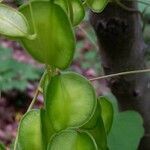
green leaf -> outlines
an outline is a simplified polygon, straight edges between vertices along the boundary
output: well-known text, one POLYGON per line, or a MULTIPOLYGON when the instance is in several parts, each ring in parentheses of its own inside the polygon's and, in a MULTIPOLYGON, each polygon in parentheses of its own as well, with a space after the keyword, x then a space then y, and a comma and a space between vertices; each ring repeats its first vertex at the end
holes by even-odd
POLYGON ((148 44, 150 43, 150 5, 146 5, 141 3, 138 3, 138 8, 140 12, 141 12, 143 17, 142 18, 142 22, 144 27, 143 30, 144 41, 148 44))
POLYGON ((101 114, 104 124, 107 135, 109 133, 112 126, 113 120, 114 110, 113 112, 113 107, 109 100, 108 101, 108 97, 104 96, 102 96, 98 98, 98 100, 101 106, 101 114))
POLYGON ((14 37, 28 37, 29 35, 29 27, 27 22, 25 18, 21 13, 14 9, 10 7, 3 4, 0 4, 0 34, 7 36, 14 37))
POLYGON ((120 150, 120 146, 121 148, 121 150, 134 150, 138 149, 139 142, 143 135, 144 134, 143 123, 141 116, 137 113, 132 111, 124 111, 126 112, 122 112, 115 115, 115 118, 113 123, 112 128, 108 136, 108 143, 109 149, 114 150, 120 150))
POLYGON ((78 74, 70 72, 68 72, 56 76, 52 78, 47 88, 45 100, 46 100, 46 109, 49 115, 51 121, 55 130, 57 131, 71 127, 77 128, 88 122, 93 115, 95 111, 97 102, 96 97, 96 95, 94 89, 87 79, 86 79, 82 76, 78 74))
POLYGON ((0 91, 5 91, 14 89, 21 90, 25 90, 27 88, 28 84, 28 80, 34 80, 39 79, 40 74, 39 69, 36 68, 31 65, 29 65, 26 63, 18 62, 17 60, 13 59, 12 54, 12 50, 7 48, 0 47, 0 91))
MULTIPOLYGON (((72 30, 70 22, 66 14, 61 7, 51 2, 47 1, 32 1, 31 3, 33 14, 33 19, 35 26, 36 33, 37 35, 35 39, 31 40, 26 39, 22 39, 22 43, 23 45, 30 54, 37 60, 43 63, 48 64, 54 67, 57 67, 61 69, 67 68, 70 64, 72 60, 74 52, 75 46, 75 40, 73 30, 72 30)), ((24 5, 24 6, 20 7, 20 10, 25 16, 29 22, 31 27, 31 31, 30 31, 33 35, 34 31, 34 30, 32 22, 32 18, 30 13, 30 9, 28 4, 24 5)))
POLYGON ((6 149, 4 144, 0 142, 0 150, 5 150, 6 149))
MULTIPOLYGON (((148 5, 146 5, 142 3, 138 3, 138 8, 141 13, 144 11, 144 15, 143 13, 144 17, 145 15, 149 15, 150 13, 150 6, 148 5)), ((148 3, 150 2, 146 2, 148 3)), ((148 0, 147 0, 147 1, 148 1, 148 0)))
POLYGON ((86 2, 89 7, 95 12, 102 12, 108 3, 109 0, 87 0, 86 2))
POLYGON ((4 62, 4 60, 12 58, 12 49, 8 48, 5 48, 0 45, 0 60, 3 60, 4 62))
POLYGON ((84 18, 85 14, 85 11, 81 1, 79 0, 70 0, 72 1, 64 0, 55 0, 55 3, 61 6, 68 15, 70 18, 72 22, 73 26, 75 26, 79 24, 84 18))
POLYGON ((27 150, 43 150, 42 136, 41 129, 41 123, 40 114, 40 110, 32 110, 28 112, 27 112, 22 119, 19 127, 18 140, 18 149, 27 150))
POLYGON ((81 131, 67 130, 65 130, 61 132, 55 135, 54 135, 49 144, 48 149, 49 150, 98 150, 97 146, 94 139, 93 138, 89 133, 81 131))

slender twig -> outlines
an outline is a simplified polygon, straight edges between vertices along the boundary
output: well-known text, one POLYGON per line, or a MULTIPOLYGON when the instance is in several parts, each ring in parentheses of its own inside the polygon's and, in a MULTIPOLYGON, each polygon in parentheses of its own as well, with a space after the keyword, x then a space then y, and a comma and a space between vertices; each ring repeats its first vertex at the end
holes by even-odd
POLYGON ((39 94, 40 92, 38 87, 35 92, 35 93, 34 97, 29 106, 27 112, 29 112, 32 108, 35 102, 36 101, 39 94))
POLYGON ((51 66, 47 64, 46 65, 47 74, 49 78, 49 81, 54 74, 55 72, 56 74, 56 68, 51 66))
POLYGON ((82 27, 81 26, 80 24, 78 27, 83 33, 84 33, 87 38, 92 44, 95 48, 97 51, 98 49, 97 43, 90 37, 90 36, 86 30, 82 27))
POLYGON ((33 30, 34 34, 37 34, 35 22, 33 12, 31 1, 32 0, 29 0, 29 9, 31 16, 32 26, 33 24, 33 29, 34 31, 33 30))
POLYGON ((35 92, 34 98, 32 100, 27 110, 28 113, 32 108, 34 104, 37 99, 38 96, 41 91, 41 84, 42 84, 44 79, 47 72, 48 71, 45 71, 42 76, 40 80, 39 84, 35 92))
MULTIPOLYGON (((14 145, 14 150, 17 150, 18 136, 19 134, 17 132, 17 134, 14 145)), ((18 129, 19 129, 19 128, 18 127, 18 129)))
POLYGON ((73 15, 73 10, 72 5, 70 0, 67 0, 67 4, 69 9, 69 16, 72 23, 73 23, 74 16, 73 15))
POLYGON ((147 7, 145 7, 142 13, 142 17, 143 23, 142 31, 144 32, 144 31, 146 24, 147 20, 144 18, 144 14, 145 15, 147 10, 150 6, 149 4, 147 7))
POLYGON ((83 4, 81 5, 86 6, 88 0, 86 0, 81 3, 83 4))
POLYGON ((110 78, 118 76, 121 76, 134 74, 145 73, 150 72, 150 69, 142 69, 144 70, 139 70, 129 71, 117 73, 108 75, 103 75, 105 76, 96 77, 88 80, 92 81, 99 80, 103 79, 110 78))
POLYGON ((36 38, 37 36, 37 34, 35 22, 33 14, 33 8, 32 10, 31 0, 29 0, 28 5, 29 3, 29 9, 31 16, 31 20, 33 27, 33 33, 30 34, 32 35, 27 35, 26 38, 30 40, 32 40, 36 38))
MULTIPOLYGON (((40 91, 41 87, 41 83, 42 84, 44 79, 47 72, 48 71, 45 71, 42 76, 40 80, 39 84, 35 92, 34 98, 32 99, 31 103, 28 108, 27 111, 28 112, 31 110, 35 102, 36 101, 39 94, 41 90, 40 91)), ((19 127, 18 126, 18 130, 17 134, 14 145, 14 150, 17 150, 18 137, 19 133, 18 135, 19 131, 19 127)))
POLYGON ((122 8, 127 11, 132 12, 139 13, 141 16, 141 12, 139 10, 132 8, 130 8, 124 4, 119 0, 115 0, 116 3, 122 8))
POLYGON ((150 5, 150 1, 145 1, 147 2, 140 0, 125 0, 128 1, 133 1, 146 5, 150 5))

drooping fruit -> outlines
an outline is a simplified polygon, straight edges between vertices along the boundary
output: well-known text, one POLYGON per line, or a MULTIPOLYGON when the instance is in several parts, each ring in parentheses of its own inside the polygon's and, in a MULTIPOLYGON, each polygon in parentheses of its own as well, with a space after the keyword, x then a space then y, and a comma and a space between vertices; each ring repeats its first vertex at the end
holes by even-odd
POLYGON ((42 136, 41 127, 40 110, 32 110, 25 114, 25 115, 22 119, 20 123, 18 137, 18 142, 17 149, 28 150, 32 149, 33 150, 43 150, 42 136))
POLYGON ((45 100, 46 100, 46 109, 48 113, 53 126, 56 131, 57 131, 68 128, 76 128, 81 126, 87 122, 92 117, 94 112, 95 112, 97 102, 96 97, 96 95, 93 87, 89 82, 89 81, 82 76, 78 74, 71 72, 66 72, 68 73, 63 73, 52 78, 47 88, 45 100))
POLYGON ((51 140, 48 147, 48 150, 98 150, 97 147, 97 146, 94 139, 93 139, 91 135, 86 132, 80 131, 69 130, 65 130, 55 135, 51 140))
POLYGON ((21 42, 27 51, 37 60, 48 65, 62 69, 67 68, 68 66, 71 62, 73 57, 75 46, 75 41, 74 34, 72 29, 71 24, 66 14, 63 9, 59 6, 51 2, 47 1, 32 1, 31 4, 31 8, 30 5, 26 4, 21 7, 20 6, 20 11, 24 14, 27 19, 29 23, 31 28, 30 33, 33 34, 35 33, 36 35, 35 39, 31 40, 24 38, 21 41, 21 42), (32 8, 32 13, 31 15, 31 10, 32 8))

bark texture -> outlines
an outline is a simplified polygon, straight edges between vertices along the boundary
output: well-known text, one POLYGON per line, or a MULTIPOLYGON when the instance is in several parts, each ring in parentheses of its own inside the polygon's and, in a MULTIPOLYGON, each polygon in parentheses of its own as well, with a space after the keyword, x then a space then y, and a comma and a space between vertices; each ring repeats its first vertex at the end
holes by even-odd
MULTIPOLYGON (((102 13, 91 13, 90 17, 90 21, 97 35, 98 40, 100 49, 100 53, 102 58, 102 65, 106 74, 110 74, 125 71, 142 69, 146 68, 146 61, 145 57, 146 51, 146 45, 144 42, 142 34, 141 19, 140 15, 138 13, 125 10, 119 6, 114 2, 110 2, 102 13)), ((139 112, 142 116, 144 120, 145 135, 141 141, 139 146, 139 150, 150 150, 150 74, 136 74, 134 75, 129 75, 112 78, 108 80, 108 84, 110 87, 114 95, 117 97, 121 111, 128 110, 135 110, 139 112)), ((127 2, 123 1, 124 4, 130 8, 137 9, 137 5, 136 2, 127 2)))

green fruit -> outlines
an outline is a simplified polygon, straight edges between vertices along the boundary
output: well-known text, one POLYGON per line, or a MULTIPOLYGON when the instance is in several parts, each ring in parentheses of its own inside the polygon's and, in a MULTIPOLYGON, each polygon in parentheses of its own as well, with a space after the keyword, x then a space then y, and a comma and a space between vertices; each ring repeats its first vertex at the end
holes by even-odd
POLYGON ((85 15, 85 11, 81 1, 79 0, 68 0, 70 1, 66 0, 54 0, 55 3, 61 6, 68 15, 73 25, 74 26, 78 25, 83 19, 85 15))
POLYGON ((82 7, 82 3, 81 0, 71 0, 71 3, 73 11, 73 21, 72 21, 74 26, 79 24, 83 19, 85 15, 85 11, 83 5, 82 7))
POLYGON ((109 1, 110 0, 87 0, 86 2, 89 7, 95 12, 102 12, 104 8, 105 8, 109 1))
POLYGON ((101 108, 99 103, 97 103, 97 108, 94 115, 93 116, 89 121, 89 122, 82 127, 82 129, 85 129, 92 135, 96 142, 99 150, 106 150, 107 148, 107 138, 104 125, 101 115, 101 108))
POLYGON ((54 0, 54 3, 62 7, 64 11, 68 14, 68 10, 69 12, 68 7, 68 0, 54 0))
POLYGON ((100 103, 101 107, 101 114, 104 124, 107 135, 108 134, 112 126, 114 113, 113 106, 112 105, 106 96, 102 96, 98 98, 98 102, 100 103))
POLYGON ((49 140, 54 133, 54 131, 51 123, 48 117, 47 112, 43 109, 40 110, 41 125, 42 134, 43 142, 44 149, 47 149, 47 146, 49 142, 49 140))
POLYGON ((46 109, 49 115, 51 121, 55 130, 57 131, 68 128, 75 128, 79 127, 88 122, 93 115, 95 111, 97 103, 96 96, 94 89, 87 79, 86 79, 82 76, 78 74, 70 72, 66 73, 64 73, 56 76, 52 78, 47 88, 46 95, 45 100, 46 98, 46 109))
POLYGON ((43 150, 42 136, 41 127, 40 110, 33 110, 31 111, 26 113, 22 119, 19 127, 18 140, 18 144, 17 148, 22 150, 43 150))
POLYGON ((94 113, 90 120, 81 128, 86 129, 94 129, 92 128, 96 127, 98 118, 100 116, 101 110, 100 109, 102 108, 98 108, 98 105, 97 108, 96 108, 94 113))
POLYGON ((21 42, 28 52, 37 60, 43 63, 48 64, 53 67, 56 67, 62 69, 67 68, 70 64, 72 60, 74 52, 75 46, 75 40, 73 31, 69 20, 66 14, 61 7, 51 2, 47 1, 31 1, 31 6, 33 14, 33 18, 32 18, 30 9, 29 4, 24 5, 20 7, 20 11, 24 14, 28 21, 30 25, 31 29, 31 34, 34 34, 34 30, 36 31, 36 35, 35 39, 31 40, 29 40, 25 38, 22 39, 21 42))
POLYGON ((68 130, 64 130, 66 131, 63 131, 55 135, 51 140, 48 147, 48 150, 97 150, 97 146, 94 140, 91 135, 86 132, 80 131, 68 130))
POLYGON ((2 34, 6 36, 15 37, 29 37, 29 26, 26 19, 25 18, 21 13, 14 9, 10 7, 3 4, 0 4, 0 34, 2 34))

